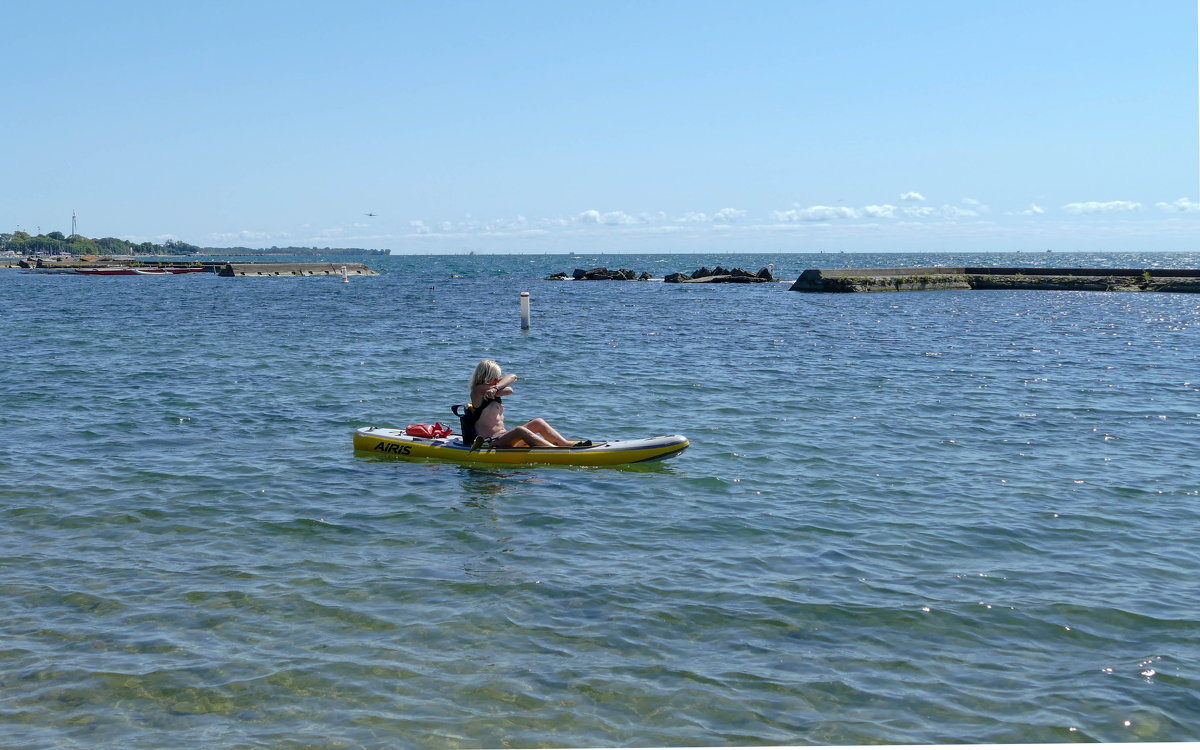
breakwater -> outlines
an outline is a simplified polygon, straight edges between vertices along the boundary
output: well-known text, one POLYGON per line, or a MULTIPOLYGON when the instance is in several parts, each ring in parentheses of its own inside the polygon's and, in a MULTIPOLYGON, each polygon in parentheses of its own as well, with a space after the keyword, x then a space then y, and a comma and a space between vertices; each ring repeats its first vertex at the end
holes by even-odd
POLYGON ((1000 267, 915 267, 911 268, 877 268, 813 269, 805 270, 791 287, 790 291, 836 293, 981 289, 1021 289, 1038 290, 1200 292, 1200 269, 1176 269, 1000 267))
POLYGON ((221 265, 218 269, 218 275, 226 277, 265 276, 337 276, 344 275, 354 276, 377 275, 376 271, 361 263, 297 262, 274 262, 252 263, 231 262, 221 265))

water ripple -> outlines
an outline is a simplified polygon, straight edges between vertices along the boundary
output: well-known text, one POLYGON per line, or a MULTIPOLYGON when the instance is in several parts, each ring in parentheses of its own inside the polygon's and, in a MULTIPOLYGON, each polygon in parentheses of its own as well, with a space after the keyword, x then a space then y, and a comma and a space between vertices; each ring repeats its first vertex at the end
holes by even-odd
MULTIPOLYGON (((1130 741, 1196 740, 1200 646, 1192 593, 1200 522, 1194 432, 1200 420, 1200 387, 1194 379, 1200 309, 1187 295, 980 292, 841 296, 791 295, 783 284, 749 288, 540 282, 564 257, 382 258, 384 275, 343 285, 320 279, 182 279, 166 294, 145 285, 0 272, 0 302, 9 313, 0 453, 0 601, 6 613, 0 657, 0 718, 9 747, 488 747, 1130 741), (542 416, 583 437, 687 433, 694 447, 666 464, 614 468, 482 468, 354 455, 349 438, 356 425, 443 421, 479 357, 492 355, 522 376, 512 418, 542 416), (479 326, 448 313, 474 304, 501 311, 524 289, 535 290, 535 330, 479 326)), ((905 257, 747 257, 756 266, 902 263, 905 257)), ((730 262, 642 255, 619 263, 634 268, 730 262)), ((1117 259, 1195 265, 1198 257, 1117 259)), ((571 263, 613 266, 617 259, 577 257, 571 263)))

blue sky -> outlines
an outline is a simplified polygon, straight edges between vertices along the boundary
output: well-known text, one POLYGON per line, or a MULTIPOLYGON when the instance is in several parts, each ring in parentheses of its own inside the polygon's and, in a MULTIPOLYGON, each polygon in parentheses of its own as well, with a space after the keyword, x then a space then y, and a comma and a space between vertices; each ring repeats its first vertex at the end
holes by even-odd
POLYGON ((1189 0, 1138 3, 1103 0, 909 0, 796 0, 792 2, 230 2, 0 2, 3 114, 0 118, 0 231, 69 231, 71 210, 78 211, 80 234, 158 241, 172 237, 203 246, 356 246, 404 252, 719 252, 1105 250, 1200 250, 1200 178, 1197 112, 1197 4, 1189 0))

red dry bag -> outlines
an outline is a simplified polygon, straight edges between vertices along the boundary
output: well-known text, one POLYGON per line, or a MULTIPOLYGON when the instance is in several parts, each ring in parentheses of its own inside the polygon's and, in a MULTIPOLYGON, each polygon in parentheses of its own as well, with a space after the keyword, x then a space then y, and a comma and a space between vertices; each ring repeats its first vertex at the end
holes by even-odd
POLYGON ((442 438, 451 434, 451 428, 439 422, 432 425, 426 424, 418 424, 408 425, 405 431, 406 435, 425 438, 442 438))

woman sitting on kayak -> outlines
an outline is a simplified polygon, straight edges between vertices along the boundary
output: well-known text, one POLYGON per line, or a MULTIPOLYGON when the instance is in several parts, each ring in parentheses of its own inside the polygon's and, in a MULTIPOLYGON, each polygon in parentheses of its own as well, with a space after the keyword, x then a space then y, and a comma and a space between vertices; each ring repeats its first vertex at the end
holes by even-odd
POLYGON ((566 439, 540 417, 520 426, 508 430, 504 423, 504 409, 501 398, 513 394, 512 384, 518 379, 515 374, 501 375, 501 366, 493 360, 483 360, 478 363, 470 382, 471 401, 480 412, 475 428, 481 442, 486 439, 490 446, 498 448, 525 446, 535 447, 572 446, 577 444, 566 439))

